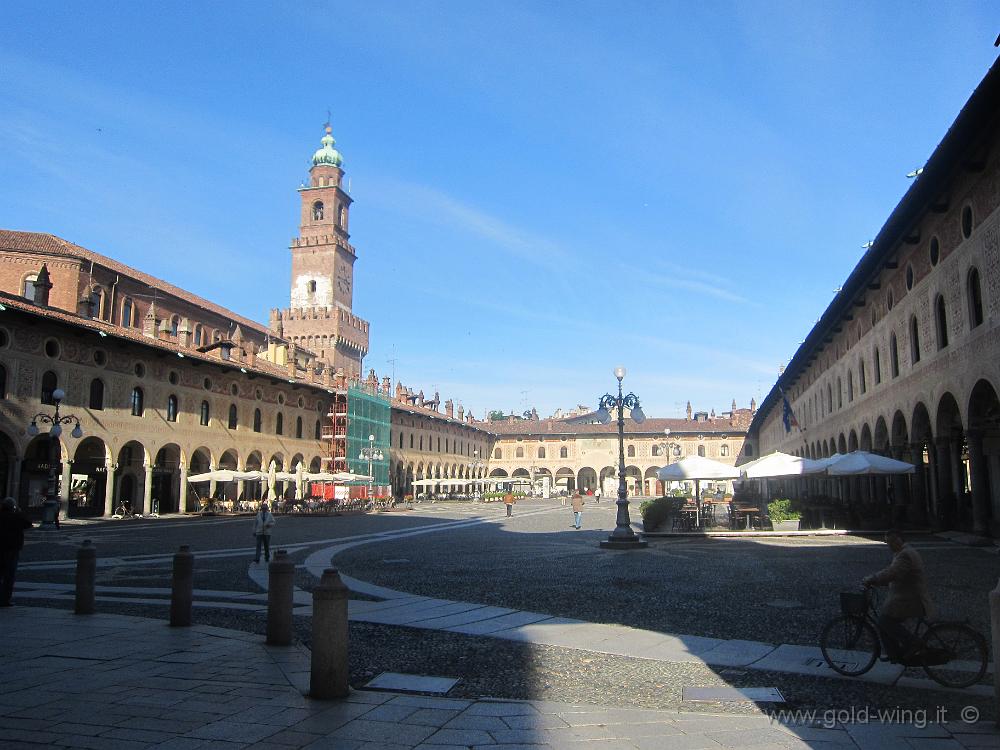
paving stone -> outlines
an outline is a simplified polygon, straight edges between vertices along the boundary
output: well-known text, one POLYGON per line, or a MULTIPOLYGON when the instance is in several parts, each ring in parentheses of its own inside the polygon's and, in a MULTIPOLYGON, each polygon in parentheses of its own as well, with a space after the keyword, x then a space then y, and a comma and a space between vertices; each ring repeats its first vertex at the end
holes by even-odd
POLYGON ((394 704, 398 704, 412 706, 420 708, 435 708, 449 710, 465 710, 476 704, 472 701, 455 699, 402 695, 404 696, 392 696, 390 701, 394 704))
POLYGON ((292 730, 326 735, 342 726, 374 709, 373 704, 363 703, 352 703, 344 702, 336 705, 314 714, 300 722, 289 727, 292 730))
POLYGON ((418 710, 416 707, 397 704, 384 704, 373 708, 364 715, 367 720, 391 722, 400 722, 418 710))
POLYGON ((143 750, 150 746, 148 742, 133 740, 76 735, 64 735, 53 744, 66 747, 83 748, 89 750, 143 750))
POLYGON ((911 745, 914 750, 963 750, 962 744, 953 738, 917 738, 907 737, 906 740, 911 745))
POLYGON ((507 716, 503 717, 503 722, 511 729, 546 729, 566 727, 568 726, 567 722, 558 715, 548 714, 540 714, 532 715, 521 715, 507 716))
POLYGON ((185 736, 193 737, 202 739, 249 743, 255 742, 276 733, 279 728, 273 725, 226 720, 222 720, 208 724, 188 732, 185 736))
POLYGON ((522 729, 500 729, 489 732, 497 744, 541 744, 547 742, 549 734, 546 730, 522 729))
POLYGON ((346 724, 333 732, 329 736, 339 739, 349 739, 370 742, 405 744, 411 746, 422 742, 437 731, 434 727, 427 727, 415 725, 399 725, 386 722, 376 722, 363 719, 357 719, 346 724))
POLYGON ((268 737, 265 741, 278 745, 282 745, 294 747, 298 747, 306 745, 320 738, 323 735, 292 730, 284 730, 268 737))
POLYGON ((1000 734, 994 734, 990 735, 976 733, 978 734, 957 734, 953 737, 965 748, 983 748, 984 750, 988 748, 1000 748, 1000 734))
POLYGON ((434 745, 457 745, 466 747, 474 745, 496 744, 496 740, 491 734, 484 731, 472 729, 441 729, 425 738, 425 744, 434 745))
POLYGON ((476 715, 502 717, 524 715, 535 715, 538 713, 531 704, 523 702, 479 702, 469 707, 465 713, 468 715, 476 715))
POLYGON ((508 730, 510 728, 501 717, 497 716, 472 714, 466 712, 448 721, 442 725, 437 725, 449 729, 468 729, 492 732, 495 730, 500 731, 508 730))
POLYGON ((714 740, 724 747, 734 748, 753 747, 764 745, 784 746, 789 747, 804 746, 805 742, 783 731, 768 728, 766 729, 749 729, 725 731, 705 732, 706 736, 714 740))
POLYGON ((640 750, 678 750, 722 750, 722 746, 718 743, 702 734, 685 734, 681 735, 673 735, 667 738, 647 737, 634 739, 634 746, 640 750))
POLYGON ((403 723, 440 727, 447 726, 448 722, 454 718, 460 713, 455 709, 418 708, 404 719, 403 723))
POLYGON ((205 745, 204 740, 184 737, 176 737, 164 742, 156 745, 156 750, 197 750, 205 745))

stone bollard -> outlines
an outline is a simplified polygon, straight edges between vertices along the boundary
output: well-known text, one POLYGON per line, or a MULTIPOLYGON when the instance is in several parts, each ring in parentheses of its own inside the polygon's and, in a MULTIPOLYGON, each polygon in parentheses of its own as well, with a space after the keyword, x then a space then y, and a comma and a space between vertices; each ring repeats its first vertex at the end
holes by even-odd
POLYGON ((189 545, 181 545, 173 560, 173 570, 170 615, 170 626, 190 626, 192 621, 193 579, 193 568, 194 556, 191 552, 189 545))
POLYGON ((95 608, 96 548, 88 538, 77 551, 77 559, 75 595, 75 614, 94 614, 95 608))
POLYGON ((266 643, 273 645, 290 645, 292 641, 293 625, 292 611, 293 607, 294 574, 295 566, 288 558, 287 550, 277 550, 268 568, 268 582, 266 643))
POLYGON ((313 591, 313 607, 310 697, 318 699, 346 698, 350 690, 348 682, 348 589, 341 580, 336 569, 327 568, 324 572, 320 582, 313 591))
MULTIPOLYGON (((991 620, 992 641, 994 660, 994 695, 997 709, 1000 709, 1000 680, 997 679, 997 665, 1000 660, 1000 629, 1000 580, 998 580, 997 587, 989 593, 989 605, 991 620)), ((1000 718, 998 718, 997 723, 1000 727, 1000 718)), ((998 717, 1000 717, 1000 711, 998 711, 998 717)))

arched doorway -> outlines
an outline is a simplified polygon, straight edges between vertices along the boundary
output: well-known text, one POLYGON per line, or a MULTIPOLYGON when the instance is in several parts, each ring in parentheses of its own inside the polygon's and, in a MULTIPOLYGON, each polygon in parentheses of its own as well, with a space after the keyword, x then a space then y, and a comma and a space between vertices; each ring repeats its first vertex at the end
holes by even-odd
POLYGON ((644 483, 646 494, 652 496, 658 497, 664 495, 664 483, 657 479, 657 472, 660 467, 653 466, 646 469, 644 476, 644 483))
POLYGON ((309 473, 319 473, 322 465, 321 458, 316 456, 310 460, 309 467, 309 473))
POLYGON ((591 493, 597 490, 598 486, 598 482, 596 470, 590 467, 582 467, 577 474, 577 487, 580 492, 591 493))
POLYGON ((573 493, 576 489, 576 485, 575 476, 573 470, 567 467, 557 470, 555 478, 557 489, 573 493))
POLYGON ((611 466, 607 466, 601 469, 599 480, 599 486, 603 495, 608 497, 616 495, 618 490, 617 469, 611 466))
POLYGON ((15 444, 11 438, 5 433, 0 430, 0 491, 4 497, 9 496, 15 496, 15 485, 14 469, 17 458, 17 453, 15 444))
POLYGON ((146 452, 144 446, 136 441, 129 441, 119 451, 117 464, 118 489, 113 506, 114 512, 123 504, 134 513, 143 514, 150 511, 144 505, 146 452))
POLYGON ((54 466, 57 477, 61 477, 62 468, 61 461, 61 446, 58 439, 50 439, 48 434, 40 434, 33 439, 26 448, 21 467, 19 506, 34 518, 41 518, 43 504, 47 494, 50 471, 54 466))
POLYGON ((964 432, 957 400, 947 391, 940 399, 937 410, 935 449, 939 522, 944 529, 962 528, 968 520, 971 526, 971 497, 966 497, 968 488, 967 473, 967 455, 964 432))
POLYGON ((972 507, 973 530, 980 535, 995 534, 998 530, 995 519, 1000 518, 1000 400, 992 384, 985 380, 979 380, 973 388, 969 400, 969 424, 966 436, 968 450, 970 487, 972 507))
POLYGON ((179 446, 175 444, 168 444, 159 449, 154 461, 152 476, 151 511, 162 513, 175 513, 179 511, 181 453, 179 446))
POLYGON ((107 480, 107 447, 101 439, 91 436, 81 441, 77 447, 73 460, 68 515, 72 517, 90 517, 104 515, 107 480))
POLYGON ((626 467, 625 473, 627 490, 630 496, 640 495, 643 494, 642 478, 642 474, 640 470, 637 466, 631 465, 626 467))

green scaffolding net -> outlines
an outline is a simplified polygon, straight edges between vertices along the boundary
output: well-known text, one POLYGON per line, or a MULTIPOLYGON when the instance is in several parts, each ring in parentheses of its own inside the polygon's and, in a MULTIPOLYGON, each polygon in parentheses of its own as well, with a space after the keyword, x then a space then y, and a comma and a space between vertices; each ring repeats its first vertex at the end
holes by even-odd
POLYGON ((347 456, 349 472, 365 475, 369 474, 369 451, 380 457, 371 459, 371 468, 375 486, 389 486, 390 425, 391 421, 391 408, 388 396, 371 391, 363 385, 351 385, 348 390, 347 456))

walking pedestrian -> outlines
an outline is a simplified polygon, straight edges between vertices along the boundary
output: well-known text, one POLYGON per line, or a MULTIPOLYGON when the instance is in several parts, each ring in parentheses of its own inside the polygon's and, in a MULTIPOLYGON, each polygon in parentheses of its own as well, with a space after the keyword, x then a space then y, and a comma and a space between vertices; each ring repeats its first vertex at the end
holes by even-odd
POLYGON ((516 502, 516 499, 512 491, 508 490, 503 499, 506 506, 506 513, 507 517, 512 517, 512 512, 513 506, 516 502))
POLYGON ((6 496, 0 505, 0 607, 7 607, 12 606, 12 595, 16 570, 20 552, 23 547, 25 530, 32 527, 32 523, 21 513, 14 498, 6 496))
POLYGON ((601 491, 599 487, 595 492, 594 494, 596 503, 599 503, 601 498, 601 491))
POLYGON ((577 491, 572 497, 571 504, 574 515, 574 526, 578 531, 582 526, 582 515, 584 503, 582 495, 577 491))
POLYGON ((256 540, 256 546, 255 563, 260 563, 261 548, 263 544, 265 561, 269 561, 270 557, 270 542, 271 530, 275 523, 274 515, 269 511, 268 502, 261 502, 259 510, 255 517, 254 528, 254 533, 256 540))

